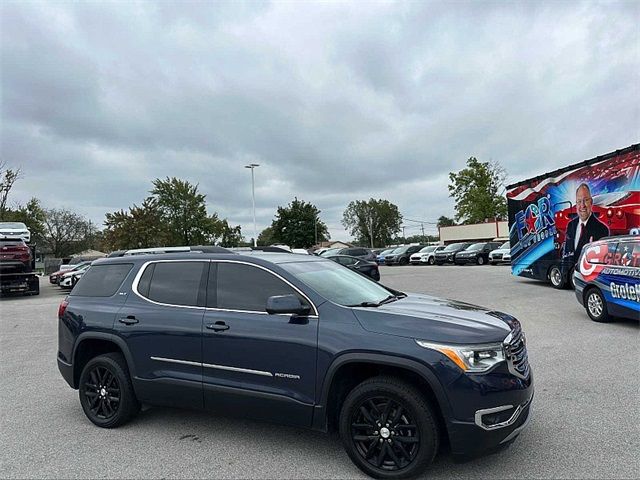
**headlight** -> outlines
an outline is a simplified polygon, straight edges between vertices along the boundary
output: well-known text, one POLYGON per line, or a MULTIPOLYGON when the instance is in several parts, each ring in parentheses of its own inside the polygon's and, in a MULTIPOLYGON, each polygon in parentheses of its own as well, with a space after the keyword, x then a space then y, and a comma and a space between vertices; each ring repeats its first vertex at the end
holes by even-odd
POLYGON ((416 343, 422 347, 437 351, 445 355, 450 359, 465 372, 475 373, 486 372, 495 365, 505 360, 504 350, 502 344, 468 345, 450 345, 438 344, 416 339, 416 343))

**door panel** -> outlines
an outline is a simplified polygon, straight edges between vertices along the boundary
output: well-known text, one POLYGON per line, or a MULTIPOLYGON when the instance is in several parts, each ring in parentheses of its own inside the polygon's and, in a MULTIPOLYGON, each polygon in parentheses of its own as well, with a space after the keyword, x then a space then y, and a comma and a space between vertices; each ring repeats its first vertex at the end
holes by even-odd
MULTIPOLYGON (((207 308, 204 317, 203 342, 203 375, 205 407, 215 409, 219 408, 249 417, 306 426, 310 426, 315 393, 315 377, 318 321, 316 317, 297 317, 290 315, 270 315, 264 312, 216 308, 207 308), (220 326, 229 327, 221 331, 220 326)), ((219 305, 233 304, 237 307, 237 300, 246 294, 248 305, 266 305, 266 296, 293 293, 293 289, 280 279, 254 266, 233 267, 228 262, 218 264, 217 280, 209 279, 209 292, 215 284, 219 305)))
MULTIPOLYGON (((199 408, 203 406, 202 395, 202 322, 205 307, 168 305, 153 301, 132 292, 119 313, 114 328, 119 336, 125 341, 132 355, 135 366, 134 386, 140 399, 148 403, 199 408)), ((168 267, 165 262, 156 262, 154 274, 148 275, 151 285, 145 286, 145 294, 167 290, 167 282, 179 282, 184 287, 201 289, 199 277, 197 285, 184 278, 163 276, 170 268, 175 270, 175 265, 168 267)), ((208 269, 208 262, 197 262, 198 266, 191 262, 191 267, 199 269, 193 275, 205 276, 208 269)), ((135 289, 138 282, 134 281, 135 289)), ((175 288, 181 288, 176 283, 175 288)))

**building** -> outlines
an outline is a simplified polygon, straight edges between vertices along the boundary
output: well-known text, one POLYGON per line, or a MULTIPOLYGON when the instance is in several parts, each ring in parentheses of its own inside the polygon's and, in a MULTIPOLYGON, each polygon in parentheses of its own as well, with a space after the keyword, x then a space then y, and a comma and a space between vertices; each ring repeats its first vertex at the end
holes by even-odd
POLYGON ((452 226, 439 228, 440 239, 440 243, 445 245, 457 242, 476 242, 497 240, 502 241, 507 241, 509 237, 509 231, 508 222, 495 219, 484 223, 452 226))

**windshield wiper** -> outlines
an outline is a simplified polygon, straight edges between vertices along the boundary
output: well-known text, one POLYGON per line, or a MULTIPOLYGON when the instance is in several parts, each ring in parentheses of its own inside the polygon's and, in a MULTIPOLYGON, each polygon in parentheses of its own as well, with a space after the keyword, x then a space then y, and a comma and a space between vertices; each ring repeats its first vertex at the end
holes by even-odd
POLYGON ((353 305, 347 305, 350 307, 378 307, 384 304, 393 302, 401 298, 407 297, 405 293, 400 295, 390 295, 384 299, 378 302, 372 302, 366 301, 359 304, 353 305))

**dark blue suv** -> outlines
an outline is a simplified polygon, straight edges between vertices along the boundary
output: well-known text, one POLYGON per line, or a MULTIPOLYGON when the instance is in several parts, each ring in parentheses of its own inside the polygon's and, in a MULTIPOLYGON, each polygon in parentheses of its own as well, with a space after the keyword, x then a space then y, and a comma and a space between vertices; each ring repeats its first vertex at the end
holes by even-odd
POLYGON ((165 405, 209 410, 325 431, 337 429, 348 455, 363 472, 378 478, 404 478, 420 474, 432 461, 442 443, 448 444, 453 453, 468 454, 511 442, 527 424, 533 392, 533 380, 528 361, 524 335, 518 321, 509 315, 454 301, 403 293, 383 286, 332 261, 317 257, 281 253, 217 254, 192 252, 101 259, 95 262, 59 307, 59 343, 57 362, 64 379, 78 391, 83 410, 93 423, 104 428, 118 427, 134 417, 142 404, 165 405))

